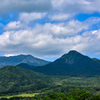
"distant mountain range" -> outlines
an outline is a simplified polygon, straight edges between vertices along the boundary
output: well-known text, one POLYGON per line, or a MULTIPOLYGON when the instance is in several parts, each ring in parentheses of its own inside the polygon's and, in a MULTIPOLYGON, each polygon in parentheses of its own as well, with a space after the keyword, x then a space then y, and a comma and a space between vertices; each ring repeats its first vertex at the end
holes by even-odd
POLYGON ((87 76, 100 75, 100 60, 96 59, 92 59, 87 56, 85 56, 80 53, 76 51, 73 50, 71 51, 66 54, 65 54, 61 57, 53 62, 49 63, 49 64, 39 67, 35 67, 33 70, 37 72, 40 72, 47 75, 62 75, 77 76, 87 76))
POLYGON ((19 56, 14 56, 6 57, 4 56, 0 57, 0 67, 3 67, 7 65, 16 65, 22 63, 26 63, 30 65, 38 66, 42 66, 47 64, 51 62, 47 61, 46 61, 42 59, 36 58, 30 55, 17 55, 19 56))
POLYGON ((100 75, 100 60, 96 58, 89 58, 89 57, 82 54, 74 50, 70 51, 66 54, 65 54, 61 57, 53 62, 49 62, 41 59, 36 58, 30 55, 21 55, 9 57, 0 57, 0 65, 1 67, 7 65, 15 65, 21 67, 25 69, 29 69, 34 71, 37 72, 42 73, 46 75, 60 75, 77 76, 89 76, 100 75))

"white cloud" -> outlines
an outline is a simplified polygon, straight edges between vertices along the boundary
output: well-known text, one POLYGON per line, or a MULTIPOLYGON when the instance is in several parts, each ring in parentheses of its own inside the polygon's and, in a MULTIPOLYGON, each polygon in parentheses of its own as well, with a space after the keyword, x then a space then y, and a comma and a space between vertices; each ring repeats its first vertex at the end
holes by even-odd
POLYGON ((7 54, 3 55, 7 57, 14 56, 18 56, 15 54, 9 54, 5 55, 7 54))
POLYGON ((14 30, 12 31, 16 30, 20 30, 29 28, 28 25, 29 24, 33 21, 39 19, 41 19, 46 16, 46 13, 21 13, 19 16, 19 17, 18 21, 12 21, 7 24, 4 28, 4 30, 14 30))
POLYGON ((64 23, 55 24, 47 23, 43 25, 37 24, 35 28, 35 30, 37 33, 41 33, 41 32, 45 34, 52 34, 53 37, 59 37, 59 38, 71 36, 77 34, 83 30, 87 30, 89 26, 87 24, 83 23, 80 22, 76 20, 75 22, 75 20, 71 20, 71 21, 64 23))
POLYGON ((41 19, 46 16, 46 13, 39 13, 33 12, 35 13, 21 13, 19 19, 20 21, 28 24, 29 23, 32 21, 39 19, 41 19))
POLYGON ((93 33, 91 34, 95 34, 97 31, 97 30, 95 30, 91 32, 93 33))
POLYGON ((88 18, 85 22, 88 24, 92 24, 90 25, 96 24, 100 22, 100 17, 92 17, 88 18))
POLYGON ((67 13, 71 12, 69 13, 87 13, 100 12, 100 6, 99 8, 100 0, 90 0, 92 1, 88 0, 59 0, 59 2, 56 0, 52 0, 53 7, 56 9, 59 9, 59 11, 67 13))
MULTIPOLYGON (((70 50, 74 49, 84 53, 90 52, 91 53, 97 53, 100 49, 100 47, 98 46, 100 42, 100 30, 96 30, 94 35, 93 32, 94 31, 88 31, 81 34, 83 35, 77 34, 80 32, 84 30, 88 30, 91 25, 90 23, 88 24, 87 22, 88 20, 84 22, 82 22, 75 20, 71 20, 67 22, 51 24, 52 23, 46 23, 43 25, 38 24, 33 27, 24 29, 14 30, 9 30, 5 32, 1 35, 0 36, 0 52, 3 54, 9 55, 10 54, 18 54, 22 53, 25 54, 29 54, 29 53, 34 55, 35 56, 47 57, 50 56, 58 56, 69 51, 70 50), (97 47, 94 48, 92 47, 96 45, 97 47)), ((92 24, 97 22, 95 21, 93 21, 92 24)), ((16 24, 12 25, 14 26, 15 25, 16 27, 16 24)))
POLYGON ((49 17, 51 20, 60 21, 64 21, 69 19, 72 18, 73 15, 69 14, 65 14, 61 13, 63 14, 59 13, 61 14, 50 15, 49 17))
POLYGON ((21 21, 15 21, 8 23, 4 28, 4 30, 14 30, 21 29, 23 27, 21 23, 19 22, 21 21))
POLYGON ((0 26, 4 27, 4 32, 0 36, 0 53, 8 55, 11 54, 16 54, 25 53, 23 54, 29 53, 34 55, 35 56, 43 56, 41 57, 59 55, 69 51, 69 50, 74 49, 84 53, 88 53, 88 52, 92 53, 99 54, 100 47, 98 46, 100 42, 100 30, 93 30, 93 25, 95 24, 99 24, 100 22, 100 18, 93 18, 95 17, 90 18, 83 22, 78 21, 73 19, 73 16, 78 14, 81 13, 88 13, 88 14, 96 12, 100 13, 100 9, 99 4, 100 4, 100 0, 59 0, 59 3, 58 0, 35 0, 37 1, 31 0, 2 0, 2 2, 0 2, 0 15, 5 14, 11 12, 16 12, 19 14, 19 18, 17 20, 16 18, 9 22, 5 27, 1 25, 0 26), (43 19, 44 18, 43 22, 41 21, 42 24, 39 24, 38 21, 43 19), (30 24, 34 24, 34 25, 34 26, 29 26, 30 24), (38 20, 35 24, 33 23, 36 21, 34 20, 38 20), (57 21, 56 23, 53 22, 57 21), (91 30, 93 31, 88 31, 91 30))

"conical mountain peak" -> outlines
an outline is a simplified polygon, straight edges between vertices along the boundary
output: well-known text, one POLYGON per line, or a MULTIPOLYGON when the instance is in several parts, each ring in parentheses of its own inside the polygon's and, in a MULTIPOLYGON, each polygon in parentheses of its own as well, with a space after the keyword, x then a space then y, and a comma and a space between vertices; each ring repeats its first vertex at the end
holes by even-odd
POLYGON ((79 52, 75 50, 71 50, 67 53, 79 53, 79 52))
POLYGON ((63 75, 78 76, 89 76, 96 75, 100 75, 100 64, 95 61, 87 56, 84 55, 74 50, 69 51, 67 54, 65 54, 61 57, 53 62, 42 67, 35 67, 34 69, 35 71, 43 73, 49 75, 63 75))
POLYGON ((82 54, 74 50, 69 51, 66 55, 65 53, 61 58, 66 59, 69 58, 67 59, 76 58, 78 56, 84 56, 82 54))

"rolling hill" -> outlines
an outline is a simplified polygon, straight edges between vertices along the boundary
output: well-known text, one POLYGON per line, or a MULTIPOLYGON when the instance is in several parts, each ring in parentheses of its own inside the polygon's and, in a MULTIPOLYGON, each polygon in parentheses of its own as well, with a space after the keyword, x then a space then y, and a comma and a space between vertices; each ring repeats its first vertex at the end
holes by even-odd
POLYGON ((26 69, 32 70, 37 66, 30 65, 26 63, 21 63, 17 65, 16 66, 26 69))
POLYGON ((29 70, 18 67, 12 66, 6 66, 2 68, 0 68, 0 93, 8 93, 6 92, 11 93, 13 93, 18 91, 18 92, 22 91, 22 92, 30 90, 34 92, 35 90, 39 90, 43 88, 45 88, 51 85, 52 82, 51 81, 50 77, 46 76, 47 75, 42 74, 29 70))

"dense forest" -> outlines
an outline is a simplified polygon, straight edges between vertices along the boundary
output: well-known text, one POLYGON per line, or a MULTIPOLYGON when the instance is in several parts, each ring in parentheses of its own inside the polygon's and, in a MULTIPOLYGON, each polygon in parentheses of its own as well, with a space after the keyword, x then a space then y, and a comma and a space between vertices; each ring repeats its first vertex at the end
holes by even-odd
POLYGON ((100 100, 100 60, 95 58, 93 59, 83 55, 82 54, 77 52, 78 51, 70 51, 69 53, 65 54, 58 59, 53 62, 49 62, 49 63, 43 66, 36 66, 30 65, 26 63, 22 63, 18 64, 15 66, 5 66, 1 68, 0 69, 0 99, 3 100, 8 100, 6 99, 13 100, 100 100))

